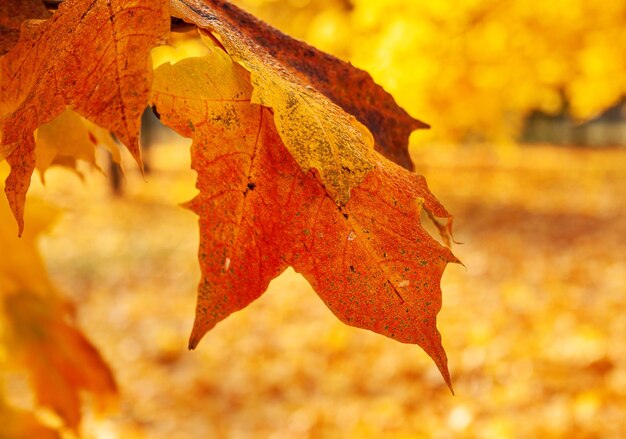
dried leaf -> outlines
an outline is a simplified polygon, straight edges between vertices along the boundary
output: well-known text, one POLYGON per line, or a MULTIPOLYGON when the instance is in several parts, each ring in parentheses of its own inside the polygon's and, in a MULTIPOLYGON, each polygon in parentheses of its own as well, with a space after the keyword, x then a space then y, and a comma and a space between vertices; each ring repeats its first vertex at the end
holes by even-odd
POLYGON ((174 66, 166 64, 154 71, 153 100, 162 121, 183 135, 193 139, 192 166, 198 173, 199 194, 189 205, 200 217, 201 238, 199 256, 202 271, 196 317, 190 343, 193 348, 209 329, 233 312, 242 309, 264 292, 270 281, 290 265, 303 274, 332 311, 347 324, 372 330, 403 342, 418 344, 434 359, 446 382, 450 384, 446 357, 436 325, 436 317, 441 305, 440 278, 447 263, 457 261, 450 251, 432 239, 418 222, 422 207, 435 216, 451 217, 427 189, 424 179, 388 161, 372 150, 367 157, 372 168, 360 186, 353 188, 351 200, 339 207, 328 195, 316 171, 303 172, 283 144, 268 109, 251 103, 252 91, 247 72, 232 62, 226 54, 215 47, 211 56, 182 61, 174 66))
POLYGON ((149 50, 166 39, 169 31, 168 3, 145 0, 74 0, 63 2, 54 16, 36 26, 25 27, 17 44, 0 61, 0 131, 3 135, 0 150, 12 168, 5 190, 21 232, 23 228, 23 204, 35 164, 33 131, 39 126, 52 120, 69 106, 98 125, 111 131, 126 145, 139 163, 140 159, 138 140, 141 115, 147 103, 151 80, 149 50))

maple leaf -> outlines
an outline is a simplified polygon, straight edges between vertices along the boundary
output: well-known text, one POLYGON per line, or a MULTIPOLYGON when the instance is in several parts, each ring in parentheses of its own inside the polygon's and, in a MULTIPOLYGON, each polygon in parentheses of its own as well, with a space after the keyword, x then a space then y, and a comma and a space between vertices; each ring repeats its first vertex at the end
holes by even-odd
POLYGON ((12 168, 4 188, 21 233, 23 229, 23 214, 25 197, 35 165, 33 132, 39 126, 51 120, 64 111, 68 106, 98 125, 114 133, 129 149, 140 164, 138 138, 141 115, 148 100, 151 78, 149 52, 151 48, 165 41, 169 32, 169 14, 167 2, 144 0, 67 0, 60 5, 58 10, 51 18, 36 25, 23 27, 19 40, 6 55, 0 58, 0 131, 2 138, 0 145, 0 160, 5 158, 12 168))
MULTIPOLYGON (((371 131, 376 141, 376 149, 390 159, 412 171, 413 165, 407 149, 408 137, 415 129, 428 127, 428 125, 409 116, 382 87, 375 83, 370 74, 314 47, 286 35, 229 2, 222 0, 176 0, 172 3, 174 13, 202 27, 218 33, 231 56, 251 71, 260 75, 269 74, 283 76, 291 83, 297 84, 296 77, 304 86, 309 85, 355 117, 371 131)), ((276 102, 270 98, 259 97, 258 102, 272 107, 276 102)), ((260 78, 257 86, 262 88, 266 86, 260 78)))
POLYGON ((198 173, 199 195, 188 204, 199 215, 200 237, 199 259, 202 271, 195 321, 189 347, 194 347, 209 329, 233 312, 242 309, 264 292, 270 281, 290 265, 302 274, 336 316, 349 325, 369 329, 402 342, 418 344, 432 357, 448 385, 450 381, 446 357, 436 325, 436 316, 441 306, 440 278, 447 263, 458 262, 449 249, 439 244, 419 224, 421 208, 438 217, 451 217, 429 191, 423 178, 404 169, 371 150, 366 157, 371 169, 359 186, 352 189, 350 200, 341 207, 329 196, 317 170, 303 172, 283 143, 274 124, 274 118, 270 110, 254 103, 249 73, 234 63, 226 53, 215 47, 208 57, 185 60, 173 66, 166 64, 156 69, 153 87, 153 102, 163 122, 185 136, 192 138, 192 166, 198 173))

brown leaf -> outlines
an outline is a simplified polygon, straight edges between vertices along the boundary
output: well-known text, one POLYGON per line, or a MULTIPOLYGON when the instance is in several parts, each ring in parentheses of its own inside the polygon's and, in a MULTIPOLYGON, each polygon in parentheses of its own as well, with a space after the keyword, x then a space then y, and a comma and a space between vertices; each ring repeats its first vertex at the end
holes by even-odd
POLYGON ((186 19, 217 33, 221 37, 231 56, 252 62, 244 47, 253 52, 267 65, 276 65, 297 77, 303 83, 313 87, 347 112, 355 117, 371 131, 376 141, 376 149, 390 159, 410 170, 414 169, 407 147, 410 133, 416 129, 429 127, 428 125, 409 116, 405 110, 398 106, 393 97, 380 86, 374 82, 370 74, 350 64, 300 41, 286 35, 227 1, 221 0, 177 0, 173 2, 174 11, 186 19))
POLYGON ((165 41, 169 31, 169 15, 167 2, 144 0, 69 0, 62 3, 53 17, 35 26, 25 27, 17 44, 0 61, 0 131, 2 135, 0 160, 6 157, 12 168, 5 190, 21 230, 24 200, 34 166, 34 150, 33 132, 39 126, 53 119, 69 106, 98 125, 111 131, 127 146, 135 158, 140 163, 138 137, 141 115, 147 103, 151 80, 149 53, 151 48, 165 41))
POLYGON ((252 91, 247 72, 235 65, 225 53, 214 47, 212 56, 182 61, 174 66, 164 65, 155 71, 154 100, 162 121, 183 135, 193 138, 192 166, 198 173, 199 194, 189 205, 200 217, 201 238, 199 256, 202 271, 196 317, 190 343, 192 349, 210 328, 233 312, 242 309, 264 292, 270 281, 290 265, 303 274, 334 314, 347 324, 372 330, 406 343, 417 343, 433 358, 449 386, 450 382, 446 357, 436 325, 436 316, 441 306, 440 279, 447 262, 458 262, 448 248, 440 245, 420 226, 419 219, 422 207, 437 217, 451 217, 428 190, 424 179, 388 161, 372 150, 368 156, 372 169, 344 206, 338 206, 327 193, 316 171, 304 173, 283 145, 269 109, 251 103, 252 91))

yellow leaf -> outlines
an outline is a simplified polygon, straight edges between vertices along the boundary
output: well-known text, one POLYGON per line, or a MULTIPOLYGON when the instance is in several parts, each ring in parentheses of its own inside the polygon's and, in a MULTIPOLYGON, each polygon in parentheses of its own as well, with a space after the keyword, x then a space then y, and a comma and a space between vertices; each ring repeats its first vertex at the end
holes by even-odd
POLYGON ((5 297, 4 306, 9 328, 9 342, 15 355, 21 360, 30 375, 39 404, 51 408, 63 419, 66 425, 74 429, 78 427, 81 417, 80 402, 80 392, 84 390, 89 391, 100 406, 105 407, 111 404, 117 391, 115 381, 110 370, 96 349, 69 320, 67 304, 53 296, 44 297, 24 291, 5 297))
MULTIPOLYGON (((36 199, 29 199, 29 207, 26 216, 29 226, 22 237, 18 238, 14 231, 12 214, 7 201, 4 197, 0 197, 0 296, 0 317, 3 335, 2 339, 11 355, 7 357, 8 361, 16 362, 30 374, 38 403, 57 412, 67 426, 76 429, 80 420, 80 391, 85 390, 93 394, 97 403, 106 407, 116 393, 116 385, 110 370, 95 348, 72 322, 72 308, 70 303, 59 297, 48 276, 37 246, 38 236, 48 229, 58 215, 59 211, 36 199)), ((0 179, 8 170, 5 164, 0 164, 0 179)))
MULTIPOLYGON (((0 297, 25 289, 42 294, 48 294, 53 289, 50 282, 42 259, 38 250, 36 241, 41 233, 48 229, 58 216, 59 210, 35 198, 29 200, 29 208, 26 214, 26 219, 30 226, 20 239, 14 228, 14 219, 7 201, 4 197, 0 197, 0 246, 1 250, 0 255, 0 297)), ((8 172, 8 166, 1 162, 0 167, 0 181, 8 172)))
POLYGON ((108 131, 90 122, 70 109, 66 110, 54 119, 38 128, 36 135, 36 146, 35 150, 36 160, 36 166, 40 173, 42 181, 45 181, 45 172, 51 165, 59 165, 67 167, 78 173, 76 166, 77 160, 81 160, 98 169, 95 151, 96 146, 101 146, 110 151, 116 163, 120 163, 121 159, 119 148, 108 131))

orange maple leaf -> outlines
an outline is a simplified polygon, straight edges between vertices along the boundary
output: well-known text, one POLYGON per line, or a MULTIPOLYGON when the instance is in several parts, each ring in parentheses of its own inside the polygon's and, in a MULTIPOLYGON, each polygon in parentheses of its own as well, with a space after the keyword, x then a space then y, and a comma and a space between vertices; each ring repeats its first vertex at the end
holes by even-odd
POLYGON ((69 107, 100 126, 112 131, 129 149, 140 164, 138 138, 141 115, 147 103, 151 83, 150 48, 166 41, 169 31, 169 12, 167 2, 146 0, 67 0, 60 5, 58 10, 50 19, 23 28, 19 40, 6 55, 0 58, 0 159, 6 158, 12 169, 4 188, 22 234, 23 227, 23 214, 25 197, 35 165, 33 132, 38 126, 50 121, 69 107))
POLYGON ((369 158, 373 167, 345 205, 340 206, 329 196, 316 171, 303 172, 285 147, 276 129, 271 110, 251 103, 252 91, 249 74, 219 49, 213 48, 211 56, 182 61, 174 66, 167 64, 156 69, 153 87, 153 102, 163 121, 181 134, 193 139, 192 166, 198 173, 199 195, 188 204, 199 216, 201 234, 199 256, 202 273, 195 321, 189 347, 194 347, 209 329, 233 312, 242 309, 262 294, 271 280, 289 266, 303 274, 334 314, 347 324, 372 330, 402 342, 418 344, 432 357, 449 386, 450 382, 446 357, 436 325, 436 316, 441 306, 440 278, 447 263, 458 262, 449 249, 439 244, 419 224, 421 208, 438 217, 452 218, 429 191, 423 178, 404 169, 371 150, 369 158))

